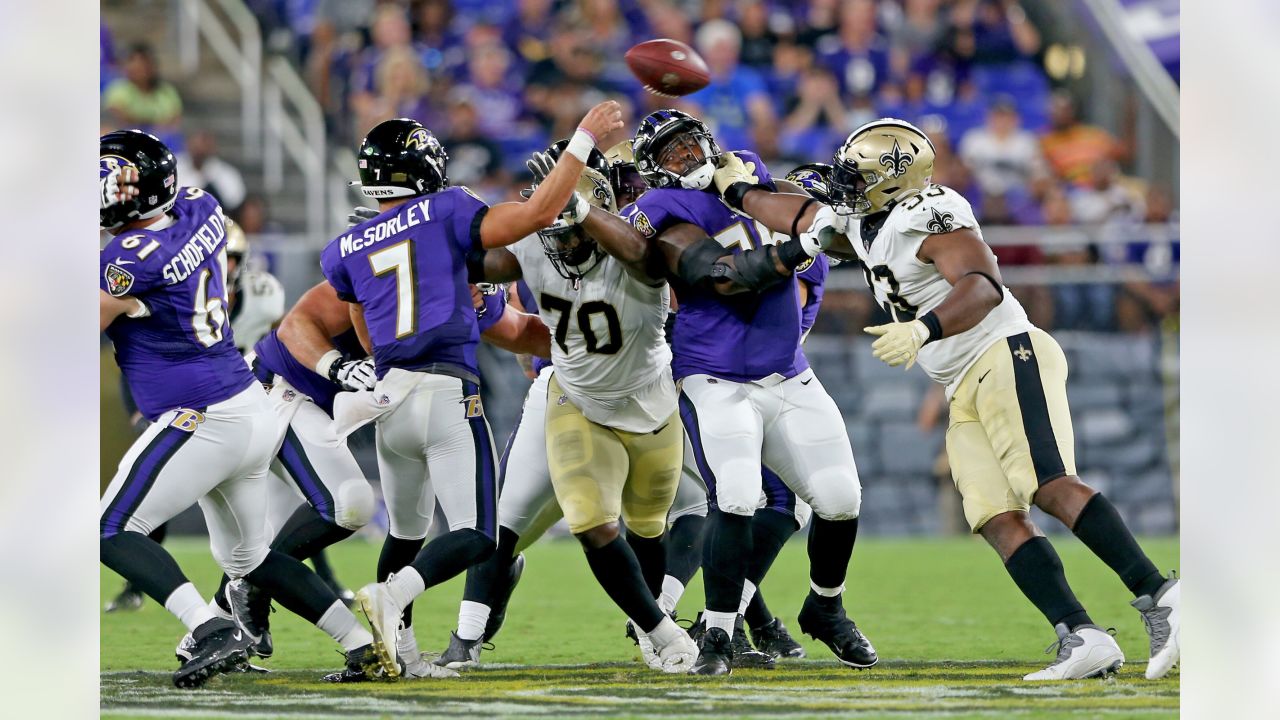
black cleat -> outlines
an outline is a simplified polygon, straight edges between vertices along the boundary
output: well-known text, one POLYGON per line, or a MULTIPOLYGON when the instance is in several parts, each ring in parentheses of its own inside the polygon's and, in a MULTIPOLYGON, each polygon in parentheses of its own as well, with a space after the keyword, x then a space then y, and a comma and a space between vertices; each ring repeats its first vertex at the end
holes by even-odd
POLYGON ((751 628, 751 636, 756 648, 776 658, 802 658, 806 655, 804 648, 793 638, 779 619, 775 617, 771 622, 759 628, 751 628))
MULTIPOLYGON (((699 611, 693 622, 686 630, 695 644, 701 645, 702 639, 706 633, 706 626, 702 616, 703 612, 699 611)), ((687 619, 683 622, 689 622, 687 619)))
POLYGON ((692 674, 713 676, 728 675, 732 673, 733 663, 733 644, 729 635, 719 628, 711 628, 702 635, 699 654, 692 669, 692 674))
MULTIPOLYGON (((345 653, 345 666, 343 670, 325 675, 321 680, 332 683, 359 683, 385 679, 385 674, 382 669, 378 655, 372 643, 345 653)), ((403 664, 397 659, 402 676, 404 672, 403 664)))
POLYGON ((273 643, 269 628, 269 616, 271 609, 269 596, 243 578, 228 583, 225 590, 226 599, 234 620, 252 639, 253 643, 249 649, 251 654, 264 659, 270 658, 273 653, 273 643))
POLYGON ((446 650, 432 662, 436 665, 456 670, 479 666, 479 659, 486 640, 482 637, 474 640, 465 640, 460 638, 456 632, 451 632, 450 642, 446 650))
POLYGON ((484 639, 491 640, 501 628, 505 620, 506 610, 515 588, 522 576, 525 565, 525 556, 520 552, 513 561, 509 571, 508 581, 504 592, 492 608, 483 635, 484 639))
POLYGON ((777 666, 773 656, 756 649, 751 644, 743 627, 743 615, 738 615, 734 627, 734 632, 732 637, 733 659, 733 666, 741 668, 773 669, 777 666))
POLYGON ((245 632, 231 621, 220 618, 214 618, 197 627, 192 634, 194 642, 191 658, 182 664, 172 677, 174 685, 179 688, 198 688, 215 675, 235 670, 240 665, 247 662, 247 650, 252 641, 245 632))
POLYGON ((130 583, 126 582, 120 593, 115 596, 105 607, 105 612, 109 613, 134 611, 140 609, 144 602, 145 596, 135 588, 130 583))
POLYGON ((798 616, 798 623, 801 631, 826 644, 842 664, 857 668, 870 668, 878 662, 878 655, 870 642, 857 628, 854 622, 848 618, 842 605, 840 597, 828 598, 810 592, 798 616))

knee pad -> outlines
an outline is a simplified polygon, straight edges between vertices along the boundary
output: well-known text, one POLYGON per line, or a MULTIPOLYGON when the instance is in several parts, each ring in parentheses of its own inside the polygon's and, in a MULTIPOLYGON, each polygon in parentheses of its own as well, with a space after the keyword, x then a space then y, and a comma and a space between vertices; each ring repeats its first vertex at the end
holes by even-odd
POLYGON ((344 481, 334 494, 335 506, 335 523, 343 528, 354 531, 359 530, 371 520, 375 509, 375 498, 371 487, 367 481, 361 478, 344 481))
POLYGON ((795 504, 794 513, 794 517, 798 530, 802 530, 811 520, 813 513, 812 508, 802 500, 797 498, 795 504))
POLYGON ((861 495, 861 486, 856 474, 841 472, 815 475, 811 483, 815 490, 811 500, 812 512, 822 518, 831 521, 850 520, 858 517, 860 513, 861 495))
POLYGON ((235 548, 228 552, 211 546, 213 556, 226 575, 233 580, 242 578, 258 567, 266 558, 270 550, 265 544, 257 548, 235 548))

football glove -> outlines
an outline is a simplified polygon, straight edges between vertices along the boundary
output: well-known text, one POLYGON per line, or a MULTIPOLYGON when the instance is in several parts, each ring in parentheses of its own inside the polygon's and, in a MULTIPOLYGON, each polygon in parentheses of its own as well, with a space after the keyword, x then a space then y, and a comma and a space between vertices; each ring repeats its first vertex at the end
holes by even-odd
POLYGON ((367 358, 356 361, 344 360, 333 363, 329 369, 329 378, 334 382, 345 389, 351 391, 372 390, 377 383, 377 379, 372 359, 367 358))
POLYGON ((359 225, 379 215, 380 211, 376 209, 360 206, 356 206, 347 217, 349 228, 359 225))
POLYGON ((919 351, 927 341, 930 335, 928 327, 918 319, 905 323, 895 323, 863 328, 866 333, 880 337, 872 344, 873 356, 892 367, 905 364, 908 371, 915 363, 919 351))
POLYGON ((736 155, 732 153, 724 153, 720 158, 720 165, 713 175, 713 181, 717 190, 728 205, 736 210, 742 210, 742 200, 746 193, 753 187, 759 185, 760 179, 755 173, 756 167, 754 162, 745 163, 736 155))
POLYGON ((534 152, 526 162, 526 166, 533 176, 535 186, 541 183, 550 173, 555 165, 555 161, 547 152, 534 152))
POLYGON ((818 253, 826 251, 840 234, 844 234, 847 228, 848 218, 840 215, 828 205, 821 205, 819 210, 808 230, 801 233, 798 238, 804 250, 811 257, 815 257, 818 253))
POLYGON ((108 174, 100 180, 100 209, 105 209, 135 197, 140 193, 135 183, 140 179, 136 167, 126 166, 108 174))

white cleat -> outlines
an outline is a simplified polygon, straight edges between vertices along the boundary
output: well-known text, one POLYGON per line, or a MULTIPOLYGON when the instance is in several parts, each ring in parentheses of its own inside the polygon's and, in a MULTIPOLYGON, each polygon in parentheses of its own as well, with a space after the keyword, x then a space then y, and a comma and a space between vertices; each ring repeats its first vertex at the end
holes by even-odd
POLYGON ((1026 675, 1024 681, 1073 680, 1107 675, 1118 671, 1124 661, 1123 653, 1110 633, 1094 625, 1081 625, 1073 633, 1063 624, 1059 624, 1054 628, 1060 638, 1045 651, 1050 652, 1057 648, 1057 659, 1045 669, 1026 675))
POLYGON ((1140 613, 1150 639, 1150 657, 1145 674, 1147 679, 1158 679, 1164 677, 1180 659, 1180 580, 1175 576, 1169 578, 1153 596, 1145 595, 1130 602, 1140 613))
POLYGON ((633 637, 642 654, 642 658, 646 665, 651 669, 658 670, 662 669, 662 661, 659 657, 656 651, 652 640, 648 634, 642 632, 629 618, 627 622, 629 636, 633 637))
POLYGON ((400 668, 396 656, 403 609, 394 601, 385 583, 369 583, 356 594, 356 602, 369 622, 374 641, 374 647, 386 677, 395 678, 400 675, 400 668))
POLYGON ((691 671, 700 653, 698 645, 691 639, 686 631, 675 624, 668 615, 662 621, 649 635, 660 663, 657 668, 666 673, 677 674, 687 674, 691 671))

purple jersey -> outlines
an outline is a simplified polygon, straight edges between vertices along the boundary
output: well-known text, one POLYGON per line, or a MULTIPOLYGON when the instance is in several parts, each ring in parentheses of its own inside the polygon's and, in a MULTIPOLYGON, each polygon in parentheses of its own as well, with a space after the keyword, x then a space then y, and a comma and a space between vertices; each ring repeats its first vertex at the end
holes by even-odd
MULTIPOLYGON (((536 299, 525 281, 522 279, 517 281, 517 293, 525 312, 529 314, 538 315, 540 312, 536 299)), ((533 356, 532 361, 532 368, 535 374, 540 374, 543 368, 551 366, 552 362, 550 358, 538 356, 533 356)))
POLYGON ((483 301, 483 308, 476 311, 477 315, 478 332, 482 334, 494 326, 502 317, 506 309, 506 299, 505 288, 499 286, 496 293, 482 295, 483 301))
MULTIPOLYGON (((277 330, 273 329, 253 347, 256 358, 254 373, 261 382, 272 382, 272 375, 278 375, 300 392, 308 396, 328 414, 332 415, 334 397, 342 388, 298 361, 278 338, 277 330)), ((333 344, 347 359, 357 359, 367 357, 354 329, 350 329, 332 339, 333 344)))
MULTIPOLYGON (((688 286, 673 280, 679 305, 672 342, 674 357, 672 368, 675 379, 699 373, 739 382, 757 380, 776 373, 790 378, 808 368, 807 359, 798 350, 801 334, 801 317, 795 280, 783 281, 762 292, 724 296, 704 288, 688 286)), ((753 219, 728 208, 714 192, 677 188, 650 189, 625 210, 623 216, 645 237, 654 237, 677 224, 688 223, 698 226, 712 238, 735 253, 773 243, 772 233, 753 219)), ((755 171, 764 185, 774 188, 772 179, 760 157, 749 151, 734 151, 745 162, 755 162, 755 171)))
POLYGON ((801 309, 801 329, 802 335, 807 334, 814 324, 823 298, 824 287, 829 271, 829 260, 825 254, 819 254, 814 259, 807 261, 797 268, 796 276, 808 286, 808 294, 807 301, 801 309))
POLYGON ((115 347, 116 359, 140 411, 149 421, 175 408, 202 409, 230 398, 252 385, 253 377, 235 345, 227 315, 225 227, 221 208, 211 196, 196 188, 181 188, 170 214, 173 222, 162 229, 133 230, 114 237, 100 253, 100 288, 112 296, 134 296, 148 307, 150 315, 137 319, 120 316, 105 330, 115 347))
POLYGON ((357 226, 329 243, 321 253, 322 271, 341 299, 362 304, 372 344, 377 377, 382 378, 391 367, 453 375, 478 383, 476 352, 478 326, 467 278, 466 258, 473 248, 479 247, 479 226, 488 207, 463 187, 451 187, 439 192, 415 197, 357 226))

